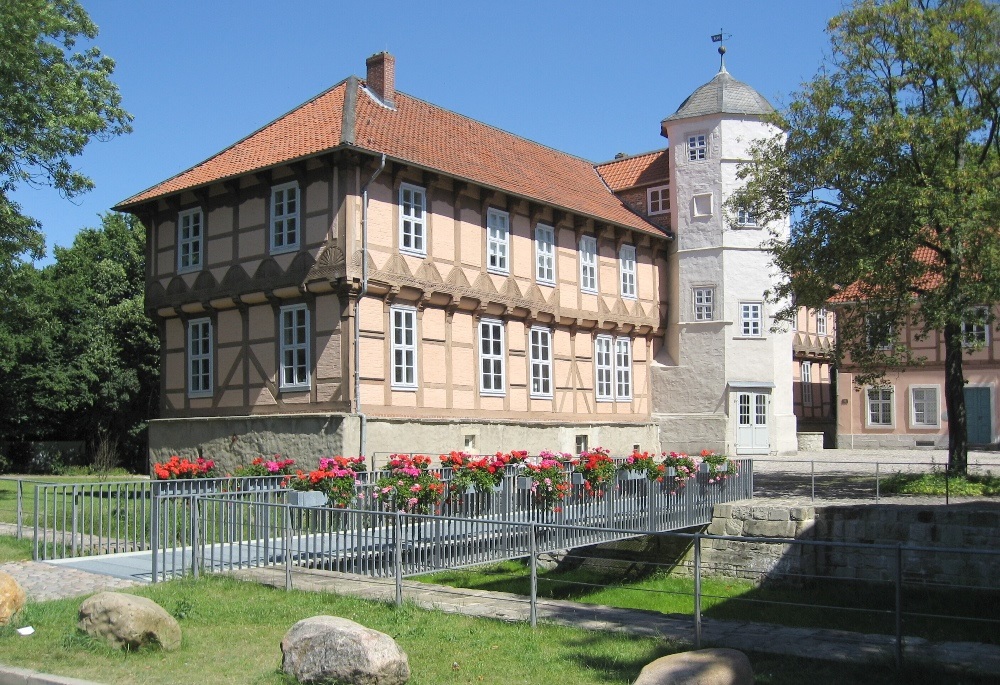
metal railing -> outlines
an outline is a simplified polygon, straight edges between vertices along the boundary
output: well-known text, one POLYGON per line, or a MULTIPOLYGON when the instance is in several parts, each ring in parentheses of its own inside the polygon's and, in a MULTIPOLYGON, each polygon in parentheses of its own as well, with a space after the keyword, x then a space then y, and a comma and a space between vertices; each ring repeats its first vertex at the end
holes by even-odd
MULTIPOLYGON (((256 489, 276 490, 280 488, 281 477, 236 477, 157 481, 139 480, 77 483, 59 482, 31 482, 34 489, 31 502, 33 509, 33 559, 55 559, 155 550, 170 540, 182 545, 190 536, 179 532, 189 520, 192 500, 196 495, 256 489)), ((23 516, 26 495, 23 484, 19 483, 17 508, 20 521, 23 516)))
POLYGON ((752 489, 752 463, 740 460, 735 476, 720 481, 703 472, 683 483, 623 477, 597 495, 588 493, 583 485, 577 482, 564 500, 550 510, 540 506, 527 483, 519 482, 516 469, 508 470, 498 491, 453 493, 443 504, 440 513, 421 515, 378 510, 381 505, 371 496, 377 476, 372 475, 360 487, 355 507, 345 509, 286 506, 280 493, 231 492, 196 495, 191 515, 159 534, 153 564, 153 581, 189 573, 200 567, 216 570, 273 565, 283 563, 378 576, 398 572, 408 575, 528 556, 528 528, 535 526, 560 549, 621 539, 621 534, 608 535, 607 530, 660 530, 685 528, 710 522, 714 504, 747 498, 752 489), (390 563, 391 555, 399 552, 399 563, 390 563))
MULTIPOLYGON (((755 491, 758 496, 786 496, 809 497, 812 503, 819 499, 856 500, 872 500, 877 504, 885 497, 941 497, 947 505, 955 495, 950 486, 953 479, 945 464, 923 461, 833 461, 756 457, 753 461, 762 467, 755 469, 755 491), (913 495, 886 493, 884 487, 886 480, 894 478, 899 473, 942 473, 946 492, 942 495, 913 495)), ((983 475, 1000 470, 1000 460, 969 459, 968 475, 983 475)))

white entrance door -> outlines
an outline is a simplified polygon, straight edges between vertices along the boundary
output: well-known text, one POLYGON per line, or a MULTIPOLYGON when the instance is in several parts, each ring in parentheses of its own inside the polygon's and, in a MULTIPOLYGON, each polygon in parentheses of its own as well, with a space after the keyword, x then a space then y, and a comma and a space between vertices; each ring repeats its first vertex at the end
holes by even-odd
POLYGON ((769 397, 766 393, 740 392, 737 396, 737 410, 738 414, 736 444, 737 454, 769 454, 768 401, 769 397))

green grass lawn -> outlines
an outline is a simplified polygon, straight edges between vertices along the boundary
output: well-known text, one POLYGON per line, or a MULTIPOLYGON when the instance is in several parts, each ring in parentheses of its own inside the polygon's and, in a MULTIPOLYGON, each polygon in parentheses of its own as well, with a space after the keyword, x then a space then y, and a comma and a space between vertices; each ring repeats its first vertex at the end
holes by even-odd
MULTIPOLYGON (((401 608, 349 597, 274 589, 221 577, 208 577, 199 581, 181 580, 136 589, 134 593, 152 598, 178 617, 183 631, 182 649, 168 654, 149 649, 131 653, 118 653, 81 635, 74 627, 81 599, 31 604, 9 627, 0 627, 0 652, 3 663, 109 683, 221 683, 290 684, 280 671, 280 639, 295 621, 318 614, 341 615, 393 636, 408 654, 413 675, 410 685, 443 685, 476 683, 521 684, 625 685, 633 681, 644 664, 677 649, 661 640, 547 625, 534 630, 524 623, 511 623, 426 611, 407 605, 401 608), (28 638, 16 635, 14 627, 33 625, 37 632, 28 638)), ((751 654, 758 682, 770 685, 842 685, 846 683, 872 683, 879 685, 946 683, 984 685, 991 680, 947 677, 923 669, 896 674, 885 664, 834 664, 812 660, 751 654)))
MULTIPOLYGON (((783 624, 788 626, 828 628, 870 633, 894 634, 894 587, 888 584, 830 579, 797 587, 785 585, 757 586, 749 581, 727 578, 702 577, 702 610, 705 617, 783 624)), ((693 615, 693 578, 656 574, 639 579, 623 580, 620 568, 611 568, 606 572, 584 567, 576 570, 541 573, 538 580, 539 596, 687 616, 693 615)), ((933 592, 922 586, 903 586, 904 634, 932 640, 951 640, 1000 643, 1000 635, 993 625, 972 621, 906 616, 905 612, 996 619, 994 608, 1000 604, 1000 592, 970 590, 933 592)), ((511 561, 477 568, 442 572, 414 578, 420 581, 467 588, 499 591, 530 595, 530 576, 523 562, 511 561)))
POLYGON ((946 475, 942 470, 923 474, 897 473, 882 481, 881 490, 883 494, 934 495, 945 496, 946 490, 953 496, 970 496, 979 497, 1000 495, 1000 477, 991 474, 960 476, 948 475, 946 484, 946 475))
POLYGON ((29 539, 23 539, 19 540, 11 536, 0 535, 0 563, 27 560, 31 559, 32 553, 32 541, 29 539))

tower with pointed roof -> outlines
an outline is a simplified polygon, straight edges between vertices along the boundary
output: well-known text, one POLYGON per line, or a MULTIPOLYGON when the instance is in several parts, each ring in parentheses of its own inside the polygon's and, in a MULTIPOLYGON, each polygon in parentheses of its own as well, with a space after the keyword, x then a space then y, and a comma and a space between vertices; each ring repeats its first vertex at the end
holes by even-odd
POLYGON ((762 245, 772 227, 787 236, 789 225, 787 219, 778 226, 760 226, 750 211, 727 209, 726 202, 738 184, 737 171, 753 141, 779 132, 764 118, 775 110, 761 94, 729 74, 723 62, 718 73, 684 100, 676 112, 661 121, 661 134, 669 139, 671 225, 676 236, 669 255, 670 307, 665 343, 653 371, 653 410, 663 445, 688 450, 707 448, 730 454, 793 453, 796 449, 796 424, 792 403, 792 334, 771 331, 776 306, 765 298, 776 274, 762 245))

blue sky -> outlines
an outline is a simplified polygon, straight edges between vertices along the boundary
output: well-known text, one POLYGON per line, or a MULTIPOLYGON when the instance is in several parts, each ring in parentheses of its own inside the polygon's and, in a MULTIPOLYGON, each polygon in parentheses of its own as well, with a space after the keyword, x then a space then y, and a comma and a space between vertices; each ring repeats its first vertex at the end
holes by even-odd
POLYGON ((441 1, 356 3, 337 0, 170 0, 81 0, 101 31, 95 43, 118 63, 115 75, 127 110, 135 117, 133 133, 107 142, 92 142, 75 163, 96 182, 96 189, 69 202, 50 189, 22 188, 13 196, 26 213, 41 220, 50 256, 53 244, 68 246, 80 228, 99 225, 98 215, 125 198, 199 162, 350 75, 364 76, 366 57, 384 49, 396 55, 396 89, 568 153, 598 161, 664 147, 658 123, 718 70, 719 58, 710 36, 723 28, 728 35, 726 69, 779 106, 816 71, 827 47, 826 24, 843 7, 843 0, 701 0, 534 2, 515 0, 493 3, 441 1))

